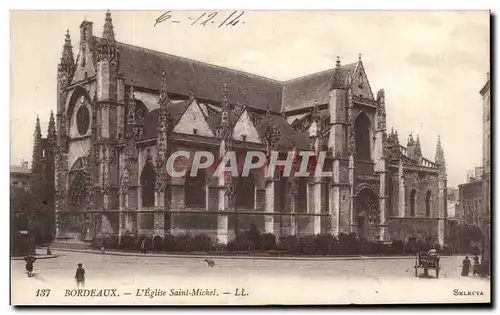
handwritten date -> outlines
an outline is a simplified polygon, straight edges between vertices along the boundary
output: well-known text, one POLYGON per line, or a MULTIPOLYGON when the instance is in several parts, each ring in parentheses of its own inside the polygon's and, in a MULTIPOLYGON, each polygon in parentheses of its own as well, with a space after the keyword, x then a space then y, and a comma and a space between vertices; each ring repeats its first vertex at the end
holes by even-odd
MULTIPOLYGON (((239 24, 245 24, 245 22, 241 19, 245 12, 237 10, 232 12, 228 15, 218 12, 205 12, 198 16, 193 17, 189 16, 187 24, 188 22, 191 26, 200 25, 198 26, 216 25, 220 28, 222 27, 235 26, 239 24)), ((174 19, 173 15, 171 11, 167 11, 158 17, 155 22, 154 27, 158 24, 162 23, 167 21, 173 23, 181 23, 181 20, 174 19)))

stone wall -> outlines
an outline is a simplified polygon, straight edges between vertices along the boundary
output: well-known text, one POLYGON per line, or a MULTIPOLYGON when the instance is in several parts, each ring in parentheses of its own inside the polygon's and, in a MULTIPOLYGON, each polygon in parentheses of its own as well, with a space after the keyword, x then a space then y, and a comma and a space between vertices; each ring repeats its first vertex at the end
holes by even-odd
POLYGON ((388 223, 390 239, 395 240, 401 240, 406 242, 411 237, 415 237, 416 239, 420 239, 425 240, 426 237, 431 237, 434 242, 438 243, 438 221, 440 220, 429 218, 392 218, 388 220, 388 223))
POLYGON ((438 180, 437 174, 431 174, 423 172, 413 172, 405 171, 405 196, 406 200, 405 207, 405 216, 409 218, 411 209, 410 204, 410 198, 412 190, 415 189, 415 202, 416 200, 415 213, 415 217, 426 217, 426 195, 429 190, 431 195, 430 204, 430 217, 435 219, 439 217, 438 180))

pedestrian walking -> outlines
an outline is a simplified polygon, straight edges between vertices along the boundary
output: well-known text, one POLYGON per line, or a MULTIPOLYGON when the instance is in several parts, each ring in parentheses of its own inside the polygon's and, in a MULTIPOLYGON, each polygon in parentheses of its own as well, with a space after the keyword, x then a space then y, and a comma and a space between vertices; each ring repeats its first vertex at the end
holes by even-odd
POLYGON ((473 275, 478 275, 480 270, 479 269, 480 265, 479 258, 476 253, 473 258, 474 265, 473 266, 473 275))
POLYGON ((28 277, 32 277, 33 275, 33 265, 36 260, 36 258, 31 255, 29 255, 24 258, 24 259, 26 262, 26 268, 25 266, 27 273, 28 277))
POLYGON ((145 245, 146 240, 144 238, 141 243, 141 253, 146 254, 146 243, 145 245))
POLYGON ((82 263, 78 263, 76 272, 75 277, 77 284, 78 287, 84 287, 85 281, 85 270, 83 267, 82 263))
POLYGON ((101 240, 100 246, 101 254, 105 254, 105 244, 104 240, 101 240))
POLYGON ((461 276, 467 276, 469 275, 469 271, 471 264, 470 260, 469 260, 468 256, 466 256, 463 261, 462 264, 462 271, 461 276))

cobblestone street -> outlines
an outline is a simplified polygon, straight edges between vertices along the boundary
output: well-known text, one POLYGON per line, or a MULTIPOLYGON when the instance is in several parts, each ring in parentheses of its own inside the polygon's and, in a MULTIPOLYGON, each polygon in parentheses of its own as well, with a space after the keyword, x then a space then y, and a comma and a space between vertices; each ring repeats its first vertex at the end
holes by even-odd
MULTIPOLYGON (((413 258, 305 260, 283 260, 216 258, 214 268, 209 268, 201 258, 148 257, 104 255, 89 253, 54 251, 58 258, 39 260, 35 263, 35 278, 26 278, 23 261, 12 261, 13 304, 24 302, 84 304, 92 303, 121 304, 257 304, 338 303, 351 303, 432 302, 461 301, 453 291, 481 291, 484 295, 462 297, 463 302, 490 301, 489 281, 473 277, 460 277, 461 257, 441 257, 442 268, 439 279, 414 277, 413 258), (117 289, 119 297, 109 298, 96 297, 92 298, 65 297, 66 290, 75 289, 74 276, 78 262, 82 262, 86 272, 86 289, 117 289), (199 289, 217 290, 215 296, 170 296, 172 290, 199 289), (166 290, 166 296, 151 298, 137 296, 137 289, 166 290), (51 289, 50 297, 36 297, 36 289, 51 289), (244 289, 248 296, 234 296, 236 289, 244 289)), ((434 270, 429 274, 434 277, 434 270)))

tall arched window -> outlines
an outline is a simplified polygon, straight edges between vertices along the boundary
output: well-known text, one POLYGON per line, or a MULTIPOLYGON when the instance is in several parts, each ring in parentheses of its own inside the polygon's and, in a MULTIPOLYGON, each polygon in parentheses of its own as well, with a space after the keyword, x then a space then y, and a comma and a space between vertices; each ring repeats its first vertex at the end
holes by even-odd
POLYGON ((431 191, 427 191, 426 196, 425 202, 426 212, 426 216, 429 217, 431 216, 431 191))
POLYGON ((387 195, 388 199, 387 200, 387 204, 388 212, 389 216, 396 216, 397 214, 394 210, 394 190, 393 179, 391 175, 387 176, 387 195))
POLYGON ((140 181, 141 179, 142 205, 144 207, 150 207, 154 206, 155 198, 155 189, 156 175, 155 171, 153 167, 150 163, 146 163, 142 171, 140 181))
POLYGON ((187 207, 200 208, 206 208, 206 175, 204 171, 199 171, 196 177, 187 176, 185 182, 185 204, 187 207))
POLYGON ((330 205, 330 198, 329 194, 330 186, 330 181, 327 179, 326 179, 322 182, 321 187, 321 193, 322 199, 323 199, 321 212, 324 213, 328 213, 329 211, 330 205))
POLYGON ((78 210, 83 209, 85 205, 86 195, 86 188, 85 175, 83 170, 75 170, 71 172, 70 177, 71 178, 69 190, 69 198, 70 208, 74 210, 78 210))
POLYGON ((416 203, 416 190, 414 189, 413 188, 410 194, 410 215, 411 217, 415 217, 416 203))
POLYGON ((146 106, 142 101, 138 100, 136 100, 135 105, 135 117, 136 121, 140 121, 144 119, 146 116, 148 112, 148 110, 146 106))
POLYGON ((236 178, 235 189, 235 204, 236 208, 243 209, 254 209, 255 205, 255 186, 253 180, 250 175, 245 177, 240 177, 236 178))
POLYGON ((366 161, 370 161, 371 159, 371 124, 369 119, 365 113, 361 112, 356 119, 354 127, 355 129, 355 150, 356 154, 355 155, 357 159, 366 161))
POLYGON ((298 186, 297 203, 297 207, 296 212, 299 213, 307 213, 307 201, 308 197, 307 192, 308 178, 304 177, 299 177, 298 180, 298 186))
POLYGON ((86 193, 86 180, 84 163, 82 158, 78 158, 72 166, 69 175, 69 205, 70 209, 76 210, 80 210, 85 207, 86 193))

